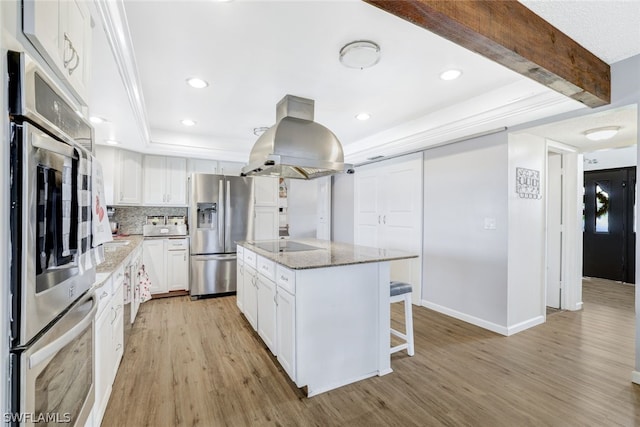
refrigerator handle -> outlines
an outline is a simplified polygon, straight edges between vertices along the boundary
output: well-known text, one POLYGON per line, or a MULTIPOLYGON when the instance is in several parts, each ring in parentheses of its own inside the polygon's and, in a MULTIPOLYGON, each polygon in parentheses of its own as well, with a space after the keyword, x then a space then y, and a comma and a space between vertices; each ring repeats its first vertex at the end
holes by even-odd
POLYGON ((218 204, 217 208, 218 230, 219 246, 224 248, 224 227, 225 213, 222 208, 223 204, 223 194, 224 189, 223 184, 224 179, 223 178, 219 180, 218 204))
POLYGON ((231 228, 230 223, 232 218, 230 198, 230 181, 225 179, 226 183, 226 187, 225 198, 226 196, 225 205, 225 247, 226 251, 231 251, 231 228))

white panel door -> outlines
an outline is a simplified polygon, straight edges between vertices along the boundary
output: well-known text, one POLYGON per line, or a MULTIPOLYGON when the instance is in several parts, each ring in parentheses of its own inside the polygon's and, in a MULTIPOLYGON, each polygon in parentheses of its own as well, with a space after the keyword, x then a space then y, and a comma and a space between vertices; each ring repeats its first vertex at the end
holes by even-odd
POLYGON ((355 216, 354 221, 355 235, 354 244, 359 245, 378 247, 379 242, 378 235, 378 229, 382 219, 381 207, 379 205, 379 184, 381 181, 377 171, 368 170, 356 173, 355 192, 355 216))

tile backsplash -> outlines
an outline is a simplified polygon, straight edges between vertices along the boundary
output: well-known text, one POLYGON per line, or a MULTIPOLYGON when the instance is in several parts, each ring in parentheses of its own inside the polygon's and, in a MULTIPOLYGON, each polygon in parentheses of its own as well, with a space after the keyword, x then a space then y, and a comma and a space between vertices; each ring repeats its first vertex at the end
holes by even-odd
POLYGON ((146 221, 146 216, 187 216, 187 207, 153 207, 137 206, 117 207, 116 205, 114 215, 112 220, 119 223, 119 234, 142 234, 142 228, 146 221))

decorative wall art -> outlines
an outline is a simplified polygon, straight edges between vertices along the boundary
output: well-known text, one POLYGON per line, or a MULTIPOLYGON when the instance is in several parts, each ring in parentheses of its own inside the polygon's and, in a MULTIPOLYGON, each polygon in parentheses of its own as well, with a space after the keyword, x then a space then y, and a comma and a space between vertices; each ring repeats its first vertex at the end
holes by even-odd
POLYGON ((516 192, 520 198, 535 199, 541 199, 542 197, 540 191, 540 172, 541 171, 517 167, 516 170, 516 192))

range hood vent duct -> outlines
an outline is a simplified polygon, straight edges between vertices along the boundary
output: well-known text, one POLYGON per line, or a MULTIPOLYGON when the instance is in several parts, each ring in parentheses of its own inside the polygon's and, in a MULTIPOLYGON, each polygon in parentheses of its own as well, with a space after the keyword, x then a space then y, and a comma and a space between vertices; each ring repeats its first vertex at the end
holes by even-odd
POLYGON ((336 136, 327 128, 313 121, 314 117, 314 100, 299 97, 290 95, 286 95, 277 105, 276 112, 276 124, 263 133, 256 142, 250 154, 249 163, 242 170, 242 176, 279 176, 287 178, 304 179, 310 179, 344 172, 353 173, 352 165, 345 164, 342 146, 336 136))

